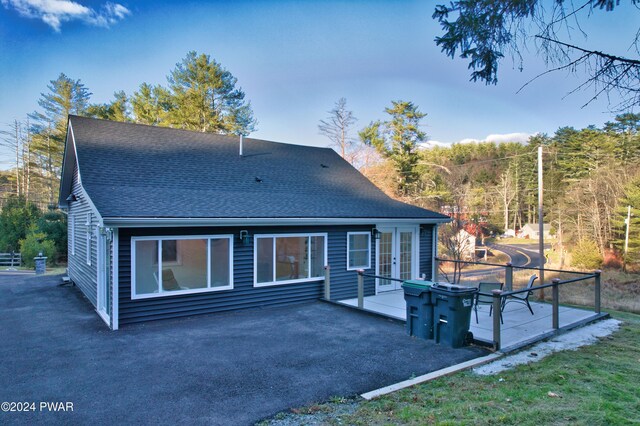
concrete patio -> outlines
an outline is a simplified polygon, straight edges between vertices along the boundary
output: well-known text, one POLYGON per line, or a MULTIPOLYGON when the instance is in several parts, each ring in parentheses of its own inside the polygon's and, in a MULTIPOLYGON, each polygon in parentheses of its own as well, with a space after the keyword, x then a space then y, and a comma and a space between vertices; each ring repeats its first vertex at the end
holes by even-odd
MULTIPOLYGON (((503 313, 504 323, 501 328, 502 350, 507 351, 511 348, 518 347, 524 344, 547 337, 552 330, 552 305, 547 303, 530 302, 535 315, 532 315, 524 304, 518 303, 508 303, 503 313)), ((406 321, 406 307, 403 290, 396 290, 364 298, 364 309, 369 311, 400 320, 406 321)), ((475 314, 473 310, 470 329, 475 339, 491 343, 493 334, 493 320, 489 313, 490 306, 481 304, 478 308, 478 324, 475 319, 475 314)), ((559 320, 561 328, 598 317, 593 311, 563 306, 559 307, 559 320)), ((357 298, 345 300, 338 302, 347 305, 357 307, 357 298)))

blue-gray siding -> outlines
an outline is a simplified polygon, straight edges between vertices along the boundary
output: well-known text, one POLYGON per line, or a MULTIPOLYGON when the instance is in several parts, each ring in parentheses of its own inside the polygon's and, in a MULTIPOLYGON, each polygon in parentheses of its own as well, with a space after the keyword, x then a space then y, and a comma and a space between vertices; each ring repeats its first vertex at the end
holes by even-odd
MULTIPOLYGON (((247 245, 243 245, 237 237, 241 228, 194 228, 175 229, 159 228, 119 229, 119 319, 121 324, 157 319, 248 308, 316 300, 323 296, 324 280, 313 282, 253 288, 253 238, 247 245), (214 235, 217 234, 234 234, 234 289, 215 292, 137 300, 131 300, 131 236, 194 235, 214 235)), ((357 297, 357 272, 346 270, 347 231, 370 231, 373 225, 359 226, 282 228, 270 227, 245 227, 251 235, 257 234, 326 232, 328 236, 328 263, 331 267, 331 299, 340 299, 357 297)), ((370 295, 375 293, 374 280, 367 277, 365 284, 366 294, 370 295)), ((372 268, 366 271, 373 274, 375 244, 372 244, 372 268)))
POLYGON ((77 285, 94 306, 97 306, 97 240, 95 231, 98 224, 98 217, 93 213, 87 196, 79 182, 77 165, 73 173, 72 193, 77 197, 77 201, 70 203, 68 212, 69 216, 68 225, 68 270, 70 279, 77 285), (92 236, 89 248, 89 255, 92 263, 87 265, 87 232, 92 236), (90 213, 91 223, 87 227, 87 218, 90 213), (72 252, 72 244, 76 245, 72 252), (75 225, 74 231, 70 228, 75 225))
POLYGON ((432 280, 433 258, 434 255, 433 250, 433 242, 435 226, 433 225, 421 225, 420 236, 419 271, 420 275, 424 274, 427 280, 432 280))
MULTIPOLYGON (((174 229, 163 228, 119 229, 119 319, 121 324, 206 313, 211 313, 255 307, 270 306, 316 300, 323 296, 323 279, 318 281, 257 288, 253 288, 253 238, 247 245, 243 245, 237 237, 241 228, 212 228, 195 227, 174 229), (131 300, 131 236, 193 235, 214 235, 217 234, 234 234, 234 289, 216 292, 136 300, 131 300)), ((328 263, 331 267, 331 300, 338 300, 357 297, 357 273, 346 269, 347 232, 360 231, 370 231, 373 225, 359 226, 307 227, 242 227, 249 231, 250 235, 264 234, 324 232, 328 234, 328 263)), ((420 236, 419 271, 430 279, 432 270, 433 226, 424 224, 420 236)), ((365 278, 365 295, 375 295, 375 284, 373 279, 365 278)), ((375 269, 375 243, 371 244, 371 268, 366 273, 374 274, 375 269)))

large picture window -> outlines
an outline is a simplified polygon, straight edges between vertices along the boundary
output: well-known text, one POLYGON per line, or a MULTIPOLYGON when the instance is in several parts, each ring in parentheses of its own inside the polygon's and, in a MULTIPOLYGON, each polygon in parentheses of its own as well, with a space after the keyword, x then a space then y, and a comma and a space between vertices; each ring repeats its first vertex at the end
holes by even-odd
POLYGON ((254 242, 254 286, 266 286, 299 282, 323 278, 326 259, 326 234, 290 234, 286 235, 256 235, 254 242))
POLYGON ((371 253, 370 252, 370 232, 351 232, 347 234, 347 270, 366 269, 370 268, 371 253))
POLYGON ((233 289, 232 264, 232 236, 223 236, 165 237, 132 237, 132 299, 233 289))

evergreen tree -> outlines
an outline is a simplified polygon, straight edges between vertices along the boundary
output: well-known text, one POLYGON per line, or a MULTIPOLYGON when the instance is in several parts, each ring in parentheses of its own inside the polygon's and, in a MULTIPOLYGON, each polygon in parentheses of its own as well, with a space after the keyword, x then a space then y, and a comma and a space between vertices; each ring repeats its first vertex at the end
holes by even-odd
POLYGON ((171 101, 169 92, 163 87, 159 85, 153 86, 147 83, 140 84, 139 91, 133 93, 131 100, 133 114, 137 123, 151 125, 161 125, 166 124, 168 112, 171 110, 171 101))
POLYGON ((640 114, 628 113, 615 116, 615 121, 605 123, 604 130, 614 138, 615 142, 615 156, 623 162, 636 161, 640 160, 640 114))
POLYGON ((56 80, 52 80, 48 86, 49 93, 42 93, 38 103, 41 109, 28 115, 32 120, 33 146, 34 153, 38 160, 45 186, 47 190, 49 203, 53 203, 57 195, 67 127, 68 114, 84 115, 89 105, 90 91, 78 80, 72 80, 62 72, 56 80))
POLYGON ((417 144, 426 140, 426 134, 420 130, 420 122, 426 115, 418 110, 418 107, 411 102, 399 101, 392 101, 392 106, 384 110, 391 116, 390 120, 383 122, 379 121, 373 122, 359 133, 360 138, 365 144, 373 146, 385 157, 391 160, 399 176, 398 191, 400 195, 407 195, 419 178, 417 167, 420 158, 417 149, 417 144))
POLYGON ((625 264, 640 263, 640 178, 636 178, 629 183, 624 189, 624 193, 619 202, 614 223, 617 230, 618 236, 615 241, 617 247, 623 252, 624 247, 626 228, 626 220, 628 212, 628 206, 631 206, 631 219, 629 225, 629 232, 628 253, 625 259, 625 264))
POLYGON ((129 110, 129 99, 124 91, 118 91, 114 93, 114 99, 112 102, 103 104, 92 104, 87 109, 87 115, 97 118, 123 122, 131 121, 129 110))
POLYGON ((185 129, 206 132, 232 134, 248 134, 255 130, 256 122, 249 102, 245 102, 245 94, 241 89, 236 87, 237 79, 217 62, 204 54, 198 55, 195 51, 191 51, 176 67, 168 76, 169 88, 173 107, 169 112, 169 121, 173 126, 185 129))

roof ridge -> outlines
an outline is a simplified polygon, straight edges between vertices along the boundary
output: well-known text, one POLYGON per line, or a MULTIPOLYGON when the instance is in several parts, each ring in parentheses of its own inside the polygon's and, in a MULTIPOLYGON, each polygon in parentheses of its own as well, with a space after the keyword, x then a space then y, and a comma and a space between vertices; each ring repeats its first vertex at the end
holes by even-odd
MULTIPOLYGON (((73 114, 68 114, 68 120, 77 119, 102 122, 119 125, 126 125, 150 128, 156 130, 185 132, 190 134, 203 135, 213 135, 228 139, 237 141, 240 135, 233 135, 221 133, 203 132, 192 130, 176 128, 168 126, 153 125, 149 124, 126 121, 118 121, 101 118, 85 116, 73 114)), ((282 142, 264 139, 253 138, 244 136, 244 141, 255 141, 275 144, 327 150, 333 149, 327 146, 323 147, 282 142)))

